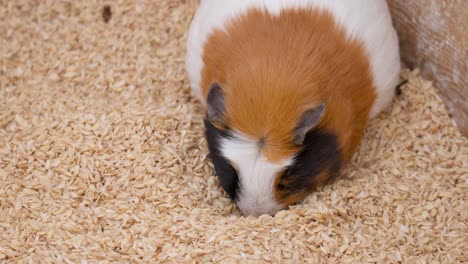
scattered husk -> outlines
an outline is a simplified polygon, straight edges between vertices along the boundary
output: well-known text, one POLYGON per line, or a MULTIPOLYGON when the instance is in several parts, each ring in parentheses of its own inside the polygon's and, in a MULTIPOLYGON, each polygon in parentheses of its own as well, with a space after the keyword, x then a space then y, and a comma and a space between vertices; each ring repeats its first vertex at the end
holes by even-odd
POLYGON ((403 78, 410 78, 400 97, 396 98, 390 110, 371 122, 361 146, 340 179, 309 196, 305 201, 275 216, 243 217, 220 188, 207 156, 207 146, 203 137, 202 110, 199 103, 193 99, 184 71, 185 36, 190 20, 188 5, 185 1, 164 0, 152 1, 21 1, 5 1, 0 10, 0 263, 115 263, 187 262, 324 263, 460 263, 467 261, 467 225, 468 142, 453 125, 444 106, 431 83, 420 78, 417 71, 403 71, 403 78), (102 10, 107 3, 111 7, 112 17, 103 22, 102 10))

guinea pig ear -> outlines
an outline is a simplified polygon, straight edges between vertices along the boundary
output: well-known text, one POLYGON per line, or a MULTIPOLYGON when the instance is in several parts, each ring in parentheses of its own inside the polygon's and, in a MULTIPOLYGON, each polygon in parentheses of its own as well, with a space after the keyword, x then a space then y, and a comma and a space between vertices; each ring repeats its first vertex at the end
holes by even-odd
POLYGON ((216 126, 222 126, 225 122, 224 114, 225 108, 224 97, 224 93, 221 87, 217 83, 213 83, 210 88, 208 92, 207 99, 207 118, 209 122, 216 126))
POLYGON ((294 143, 298 145, 302 145, 306 135, 309 131, 317 126, 321 120, 324 115, 326 108, 326 103, 324 102, 319 105, 303 113, 295 129, 294 133, 294 143))

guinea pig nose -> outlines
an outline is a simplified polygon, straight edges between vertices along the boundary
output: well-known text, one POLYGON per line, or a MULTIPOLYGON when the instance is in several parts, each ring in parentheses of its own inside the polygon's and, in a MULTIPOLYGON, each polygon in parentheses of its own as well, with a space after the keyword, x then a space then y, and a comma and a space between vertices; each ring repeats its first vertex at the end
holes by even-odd
POLYGON ((243 209, 239 207, 239 208, 241 212, 245 217, 250 216, 258 217, 267 213, 261 212, 263 211, 255 208, 245 208, 243 209))
POLYGON ((269 207, 267 208, 259 204, 255 206, 243 206, 239 204, 237 206, 241 212, 245 217, 250 216, 259 217, 259 216, 267 214, 268 215, 273 216, 277 213, 276 212, 281 210, 284 209, 284 206, 279 207, 279 206, 272 208, 274 207, 269 207))

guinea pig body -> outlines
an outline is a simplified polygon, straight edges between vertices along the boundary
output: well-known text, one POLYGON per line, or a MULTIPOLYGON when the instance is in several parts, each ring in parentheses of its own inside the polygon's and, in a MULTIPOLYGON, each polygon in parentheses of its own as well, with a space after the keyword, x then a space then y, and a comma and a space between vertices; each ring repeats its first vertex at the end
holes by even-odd
POLYGON ((397 36, 393 26, 386 2, 382 0, 235 0, 202 0, 194 17, 188 35, 186 65, 191 87, 207 110, 205 125, 210 155, 221 184, 245 215, 272 214, 304 198, 313 190, 333 177, 350 158, 360 141, 368 120, 378 114, 390 104, 399 79, 400 61, 397 36))

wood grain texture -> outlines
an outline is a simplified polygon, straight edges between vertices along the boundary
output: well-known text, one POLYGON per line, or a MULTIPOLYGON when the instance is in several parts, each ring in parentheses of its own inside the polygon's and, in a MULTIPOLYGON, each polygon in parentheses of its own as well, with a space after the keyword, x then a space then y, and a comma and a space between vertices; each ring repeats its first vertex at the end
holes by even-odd
POLYGON ((412 68, 419 67, 423 76, 434 81, 445 104, 458 127, 464 135, 468 137, 468 30, 468 1, 464 0, 415 0, 411 1, 395 0, 388 0, 393 17, 394 23, 399 35, 403 60, 412 68))

